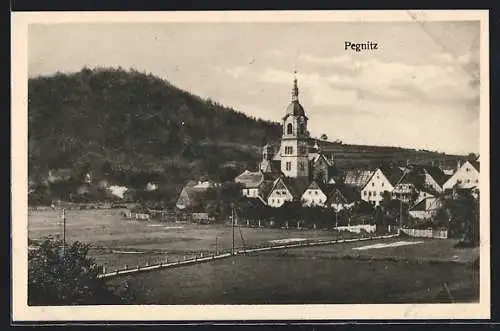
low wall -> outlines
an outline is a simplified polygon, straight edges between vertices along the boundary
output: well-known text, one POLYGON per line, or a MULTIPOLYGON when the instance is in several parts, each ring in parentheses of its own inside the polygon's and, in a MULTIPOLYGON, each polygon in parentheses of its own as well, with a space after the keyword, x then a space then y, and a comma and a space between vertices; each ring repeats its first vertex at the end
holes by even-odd
POLYGON ((404 228, 400 230, 406 234, 413 237, 433 238, 446 239, 448 236, 447 230, 424 229, 410 229, 404 228))

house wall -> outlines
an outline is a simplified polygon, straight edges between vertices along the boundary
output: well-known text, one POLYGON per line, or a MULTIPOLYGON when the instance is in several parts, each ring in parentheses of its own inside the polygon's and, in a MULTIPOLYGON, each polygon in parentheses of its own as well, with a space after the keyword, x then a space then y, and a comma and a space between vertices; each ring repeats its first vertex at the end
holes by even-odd
POLYGON ((436 192, 440 193, 444 190, 443 189, 434 179, 431 175, 426 172, 425 173, 425 177, 424 182, 425 180, 425 185, 434 189, 436 192))
POLYGON ((405 183, 401 183, 403 184, 399 184, 393 189, 392 196, 393 199, 397 199, 402 201, 405 203, 409 203, 416 199, 414 197, 416 192, 417 195, 417 199, 420 193, 416 189, 413 184, 405 183))
POLYGON ((293 200, 293 196, 289 193, 289 191, 285 189, 276 189, 271 192, 267 200, 267 204, 271 207, 281 207, 285 202, 286 201, 291 201, 293 200))
POLYGON ((259 193, 259 191, 258 187, 254 188, 243 188, 242 191, 242 195, 246 197, 249 197, 254 198, 258 197, 259 193))
POLYGON ((391 193, 393 189, 392 185, 380 169, 377 169, 371 178, 361 191, 361 199, 370 203, 376 206, 378 206, 383 199, 383 192, 387 191, 391 193))
POLYGON ((457 171, 453 176, 449 178, 447 182, 443 185, 443 189, 452 189, 457 183, 459 188, 470 188, 479 187, 479 173, 467 160, 457 171))
POLYGON ((319 189, 307 189, 302 196, 302 205, 307 207, 316 206, 323 206, 327 199, 327 196, 319 189))

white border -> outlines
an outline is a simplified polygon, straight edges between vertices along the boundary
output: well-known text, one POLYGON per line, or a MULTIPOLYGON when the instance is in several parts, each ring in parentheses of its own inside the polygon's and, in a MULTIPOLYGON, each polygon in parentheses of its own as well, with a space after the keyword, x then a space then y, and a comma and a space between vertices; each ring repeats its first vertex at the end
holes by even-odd
POLYGON ((247 320, 324 320, 349 319, 358 320, 383 319, 490 319, 490 247, 489 192, 489 49, 488 10, 463 11, 457 10, 420 11, 281 11, 267 12, 263 11, 213 12, 141 12, 13 12, 11 20, 12 96, 11 122, 12 128, 12 243, 12 279, 13 321, 81 321, 96 320, 111 321, 115 320, 126 321, 140 320, 144 321, 247 320), (255 305, 132 306, 27 307, 27 128, 27 30, 29 23, 124 22, 162 22, 310 22, 314 21, 359 22, 384 22, 411 21, 415 19, 419 21, 452 21, 481 20, 480 64, 481 68, 480 96, 481 180, 481 199, 480 302, 476 304, 406 304, 376 305, 255 305))

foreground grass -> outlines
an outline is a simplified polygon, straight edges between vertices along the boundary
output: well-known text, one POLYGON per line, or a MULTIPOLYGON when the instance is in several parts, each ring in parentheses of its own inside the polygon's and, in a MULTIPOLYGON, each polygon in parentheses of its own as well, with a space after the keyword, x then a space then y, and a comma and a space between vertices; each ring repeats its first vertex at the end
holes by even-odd
MULTIPOLYGON (((430 241, 427 249, 420 245, 413 245, 419 248, 425 258, 417 258, 407 246, 408 259, 388 259, 390 252, 381 253, 384 249, 372 250, 372 259, 354 255, 344 255, 352 250, 354 244, 343 244, 335 246, 316 247, 308 249, 292 249, 237 257, 210 263, 125 277, 113 280, 112 283, 119 284, 129 280, 137 294, 137 304, 276 304, 377 303, 419 303, 448 302, 448 297, 440 294, 443 283, 448 285, 456 301, 477 301, 479 297, 479 272, 471 262, 438 260, 429 253, 438 246, 452 246, 450 241, 430 241)), ((364 242, 364 246, 373 242, 364 242)))

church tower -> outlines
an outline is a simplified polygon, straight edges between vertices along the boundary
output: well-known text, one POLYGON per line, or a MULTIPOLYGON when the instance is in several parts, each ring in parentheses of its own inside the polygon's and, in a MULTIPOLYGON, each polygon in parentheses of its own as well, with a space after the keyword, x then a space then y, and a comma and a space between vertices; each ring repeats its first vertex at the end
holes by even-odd
POLYGON ((282 120, 283 130, 280 149, 281 169, 282 173, 287 177, 298 178, 308 177, 309 173, 308 148, 308 138, 307 123, 308 119, 303 108, 299 102, 299 92, 297 84, 297 79, 295 76, 293 83, 292 94, 292 98, 291 102, 286 109, 286 113, 282 120))

